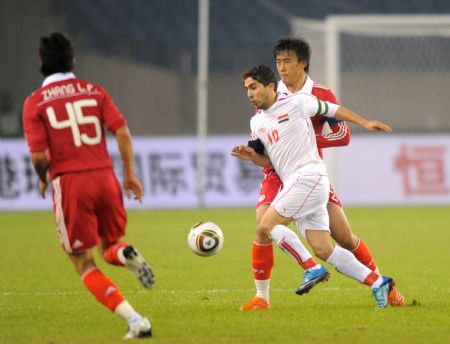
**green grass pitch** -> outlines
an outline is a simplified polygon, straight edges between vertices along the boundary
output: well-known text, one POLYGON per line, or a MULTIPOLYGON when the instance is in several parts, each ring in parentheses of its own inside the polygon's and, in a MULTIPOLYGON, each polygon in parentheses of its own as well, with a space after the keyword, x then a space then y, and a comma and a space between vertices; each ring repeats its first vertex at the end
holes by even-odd
MULTIPOLYGON (((250 266, 252 242, 255 230, 253 209, 234 210, 130 211, 127 240, 139 249, 155 269, 157 283, 152 290, 144 290, 128 270, 110 266, 98 259, 98 266, 116 282, 123 294, 137 310, 151 319, 154 331, 153 343, 450 343, 450 208, 397 208, 347 209, 347 214, 355 232, 365 240, 383 273, 394 277, 400 290, 404 293, 408 306, 400 308, 377 309, 369 288, 345 277, 333 270, 331 280, 318 286, 304 296, 295 295, 294 290, 299 285, 302 273, 292 260, 275 247, 275 262, 271 282, 271 309, 267 311, 240 312, 237 308, 255 294, 250 266), (186 247, 189 227, 201 219, 217 222, 224 232, 225 240, 223 250, 215 256, 204 258, 195 255, 186 247)), ((127 326, 122 320, 102 307, 84 288, 58 243, 52 214, 48 212, 35 213, 0 213, 0 343, 120 343, 127 326)))

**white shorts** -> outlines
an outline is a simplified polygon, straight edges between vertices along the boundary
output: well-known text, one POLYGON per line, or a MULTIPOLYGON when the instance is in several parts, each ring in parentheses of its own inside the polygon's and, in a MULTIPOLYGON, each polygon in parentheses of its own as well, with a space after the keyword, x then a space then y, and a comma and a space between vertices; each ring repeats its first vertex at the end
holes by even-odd
POLYGON ((329 218, 327 210, 327 205, 330 187, 328 176, 321 174, 301 174, 297 176, 293 176, 285 183, 283 188, 272 203, 278 213, 285 217, 292 218, 302 236, 305 237, 305 230, 325 230, 329 231, 329 218))

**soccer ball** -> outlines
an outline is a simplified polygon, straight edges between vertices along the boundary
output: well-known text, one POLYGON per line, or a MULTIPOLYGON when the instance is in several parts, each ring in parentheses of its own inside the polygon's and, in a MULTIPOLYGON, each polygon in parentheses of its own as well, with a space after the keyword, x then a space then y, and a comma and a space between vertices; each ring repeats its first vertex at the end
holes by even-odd
POLYGON ((223 233, 221 229, 215 223, 211 222, 199 222, 193 226, 190 230, 188 237, 188 244, 191 250, 196 254, 202 256, 211 256, 219 252, 222 248, 224 240, 223 233))

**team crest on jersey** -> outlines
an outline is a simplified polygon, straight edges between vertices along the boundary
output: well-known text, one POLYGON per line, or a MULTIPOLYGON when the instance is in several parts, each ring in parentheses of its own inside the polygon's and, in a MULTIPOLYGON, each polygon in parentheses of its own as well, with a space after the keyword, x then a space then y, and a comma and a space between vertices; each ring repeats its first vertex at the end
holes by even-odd
POLYGON ((278 123, 280 124, 289 120, 289 115, 287 114, 283 114, 285 115, 278 116, 278 123))
POLYGON ((261 136, 263 136, 265 133, 266 132, 265 127, 261 127, 258 131, 258 134, 261 136))

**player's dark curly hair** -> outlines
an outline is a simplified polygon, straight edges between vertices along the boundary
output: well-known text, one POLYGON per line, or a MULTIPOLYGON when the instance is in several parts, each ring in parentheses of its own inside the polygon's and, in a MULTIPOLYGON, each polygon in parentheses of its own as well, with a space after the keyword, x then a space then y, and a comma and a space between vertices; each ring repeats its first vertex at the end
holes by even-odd
POLYGON ((292 51, 296 54, 298 61, 306 61, 307 64, 304 71, 309 72, 311 53, 312 55, 310 44, 302 37, 293 38, 291 37, 281 37, 277 42, 273 49, 273 55, 275 59, 279 53, 292 51))
POLYGON ((60 72, 68 72, 74 69, 74 48, 70 40, 64 35, 58 32, 54 32, 48 36, 44 36, 40 38, 39 55, 40 55, 41 63, 40 71, 45 76, 60 72))
POLYGON ((268 66, 264 65, 259 65, 250 68, 245 71, 242 75, 242 81, 250 77, 266 86, 268 86, 272 82, 275 86, 275 92, 277 88, 277 79, 275 74, 268 66))

